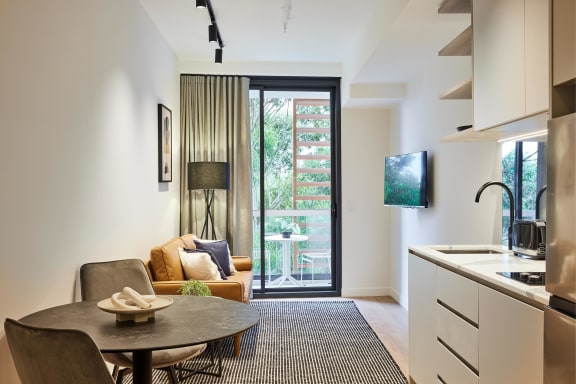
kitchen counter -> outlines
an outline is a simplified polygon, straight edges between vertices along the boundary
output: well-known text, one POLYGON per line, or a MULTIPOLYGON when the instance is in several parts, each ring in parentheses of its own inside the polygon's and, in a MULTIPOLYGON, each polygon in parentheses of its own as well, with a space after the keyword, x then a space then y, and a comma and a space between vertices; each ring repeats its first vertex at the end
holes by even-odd
POLYGON ((541 308, 548 305, 550 294, 545 290, 545 286, 537 286, 525 284, 497 274, 497 272, 545 272, 545 260, 533 260, 516 256, 505 247, 496 245, 425 245, 421 246, 409 246, 409 252, 440 266, 446 268, 529 304, 541 308), (480 253, 486 250, 491 250, 504 253, 480 253), (448 250, 452 253, 444 253, 438 250, 448 250), (458 254, 459 250, 467 252, 458 254), (479 253, 474 253, 477 249, 479 253))

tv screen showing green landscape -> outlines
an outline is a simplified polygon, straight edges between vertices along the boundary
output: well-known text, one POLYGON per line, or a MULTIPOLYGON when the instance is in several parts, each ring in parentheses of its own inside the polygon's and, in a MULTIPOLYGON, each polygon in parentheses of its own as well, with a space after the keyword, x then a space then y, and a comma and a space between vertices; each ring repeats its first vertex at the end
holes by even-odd
POLYGON ((427 207, 427 151, 418 152, 387 157, 385 159, 384 182, 384 205, 390 206, 413 207, 427 207))

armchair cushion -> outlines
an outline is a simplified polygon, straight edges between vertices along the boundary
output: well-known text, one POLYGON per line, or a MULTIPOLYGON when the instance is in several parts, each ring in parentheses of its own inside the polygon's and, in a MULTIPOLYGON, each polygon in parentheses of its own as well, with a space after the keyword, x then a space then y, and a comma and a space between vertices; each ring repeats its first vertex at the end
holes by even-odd
POLYGON ((153 271, 152 280, 167 281, 179 281, 186 280, 180 260, 180 256, 178 250, 179 247, 185 247, 185 243, 180 238, 174 238, 163 245, 152 248, 150 256, 151 270, 153 271))

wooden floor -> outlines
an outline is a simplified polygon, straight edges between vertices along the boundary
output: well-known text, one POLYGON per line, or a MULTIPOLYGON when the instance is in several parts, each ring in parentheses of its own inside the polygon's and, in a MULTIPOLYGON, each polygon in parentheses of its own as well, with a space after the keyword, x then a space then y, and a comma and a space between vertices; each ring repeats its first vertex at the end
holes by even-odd
POLYGON ((400 368, 404 375, 408 378, 408 312, 390 297, 354 297, 353 299, 357 307, 388 350, 400 368))

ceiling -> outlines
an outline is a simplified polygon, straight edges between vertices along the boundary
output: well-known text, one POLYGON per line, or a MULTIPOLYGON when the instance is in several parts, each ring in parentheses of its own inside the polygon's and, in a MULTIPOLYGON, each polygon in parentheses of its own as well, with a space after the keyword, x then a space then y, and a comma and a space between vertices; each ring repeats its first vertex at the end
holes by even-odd
MULTIPOLYGON (((211 0, 219 29, 224 43, 223 58, 224 63, 243 62, 342 64, 343 74, 349 76, 350 82, 363 83, 393 83, 402 82, 414 72, 422 69, 424 55, 434 54, 470 23, 469 15, 437 15, 438 0, 211 0)), ((209 15, 207 9, 196 9, 194 0, 139 0, 177 56, 182 61, 214 62, 214 51, 217 46, 208 42, 209 15)))

